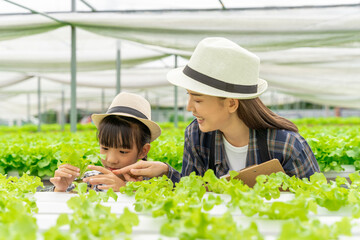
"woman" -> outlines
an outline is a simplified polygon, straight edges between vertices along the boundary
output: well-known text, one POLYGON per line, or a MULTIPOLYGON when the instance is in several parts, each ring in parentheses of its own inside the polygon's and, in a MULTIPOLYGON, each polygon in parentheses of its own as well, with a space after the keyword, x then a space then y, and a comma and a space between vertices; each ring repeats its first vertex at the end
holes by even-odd
POLYGON ((167 76, 168 80, 173 84, 185 88, 189 96, 187 110, 192 112, 196 119, 186 128, 182 170, 181 174, 167 164, 159 162, 140 162, 113 172, 117 174, 123 174, 126 179, 135 180, 135 176, 152 177, 166 174, 174 182, 178 182, 181 176, 187 176, 193 171, 202 176, 207 169, 213 169, 217 177, 221 177, 231 170, 237 170, 275 158, 279 160, 286 173, 290 176, 294 175, 300 178, 311 176, 315 172, 319 172, 319 167, 314 155, 306 141, 299 135, 297 127, 290 121, 275 114, 264 105, 258 97, 267 89, 267 82, 259 78, 259 71, 260 61, 258 57, 229 40, 222 38, 206 38, 198 44, 187 66, 170 71, 167 76))

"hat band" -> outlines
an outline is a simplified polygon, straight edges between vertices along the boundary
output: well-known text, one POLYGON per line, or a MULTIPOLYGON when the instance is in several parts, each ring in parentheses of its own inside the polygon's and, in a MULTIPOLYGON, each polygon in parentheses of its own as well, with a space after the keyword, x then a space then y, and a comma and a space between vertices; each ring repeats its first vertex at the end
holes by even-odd
POLYGON ((129 107, 121 106, 117 106, 109 109, 106 113, 106 114, 115 113, 124 113, 133 115, 133 116, 145 119, 148 119, 144 114, 137 110, 129 107))
POLYGON ((257 84, 255 85, 239 85, 227 83, 222 81, 203 74, 191 68, 190 68, 187 64, 183 70, 183 73, 189 77, 199 82, 207 85, 214 88, 228 92, 235 93, 246 93, 244 94, 251 93, 257 93, 257 84))

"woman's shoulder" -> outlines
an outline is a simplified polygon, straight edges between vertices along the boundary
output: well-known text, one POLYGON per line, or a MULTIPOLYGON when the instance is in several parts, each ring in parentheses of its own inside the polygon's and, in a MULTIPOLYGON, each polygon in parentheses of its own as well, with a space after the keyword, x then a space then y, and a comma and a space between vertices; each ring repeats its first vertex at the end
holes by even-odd
POLYGON ((195 136, 199 136, 197 135, 201 134, 201 131, 200 131, 198 123, 196 119, 195 119, 186 127, 185 132, 185 136, 191 137, 195 136))
POLYGON ((199 130, 199 128, 198 123, 196 119, 195 119, 186 127, 186 131, 199 130))
POLYGON ((280 129, 268 129, 268 133, 273 134, 275 134, 281 136, 286 136, 297 137, 301 135, 297 132, 291 131, 292 130, 280 129))
POLYGON ((303 145, 304 141, 305 142, 307 141, 297 132, 292 131, 284 129, 268 129, 268 138, 273 141, 276 142, 282 142, 288 144, 294 145, 294 147, 301 149, 303 145))

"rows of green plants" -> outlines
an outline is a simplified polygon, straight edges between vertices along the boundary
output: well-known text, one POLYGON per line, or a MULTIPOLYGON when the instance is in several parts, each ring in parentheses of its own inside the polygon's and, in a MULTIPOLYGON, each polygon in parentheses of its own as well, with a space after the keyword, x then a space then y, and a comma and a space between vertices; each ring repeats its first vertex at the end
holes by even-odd
MULTIPOLYGON (((310 125, 308 126, 317 125, 349 125, 360 126, 360 117, 328 117, 324 118, 323 116, 318 118, 309 118, 293 119, 292 121, 297 125, 310 125)), ((39 130, 37 125, 28 124, 21 126, 0 126, 0 133, 13 133, 36 132, 39 130)), ((41 127, 41 132, 54 132, 62 130, 61 125, 57 124, 42 124, 41 127)), ((79 131, 96 130, 95 125, 91 124, 77 124, 76 128, 79 131)), ((168 122, 166 123, 162 123, 160 124, 163 129, 167 129, 175 127, 173 122, 168 122)), ((178 128, 183 129, 191 122, 178 122, 178 128)), ((70 124, 64 124, 64 131, 70 131, 71 127, 70 124)))
POLYGON ((35 199, 28 193, 35 193, 38 186, 43 186, 43 185, 39 177, 32 177, 25 174, 19 179, 16 177, 8 177, 0 174, 0 239, 25 239, 25 235, 29 239, 36 239, 37 229, 36 218, 32 215, 38 211, 35 199))
MULTIPOLYGON (((87 159, 94 164, 100 164, 99 157, 99 146, 96 137, 96 128, 89 124, 89 130, 79 131, 75 133, 57 131, 33 132, 29 132, 26 126, 22 131, 18 130, 0 135, 0 173, 4 174, 14 171, 21 175, 24 172, 38 177, 52 176, 57 167, 65 158, 70 157, 72 149, 76 149, 76 154, 82 158, 87 159)), ((183 138, 183 128, 185 128, 185 124, 181 124, 179 128, 175 128, 171 124, 167 123, 162 126, 163 133, 156 141, 152 143, 152 148, 148 156, 148 160, 154 160, 167 162, 180 171, 182 164, 183 138)))
POLYGON ((321 171, 326 172, 331 170, 342 171, 343 169, 342 165, 354 165, 356 170, 360 170, 360 125, 356 126, 335 126, 337 125, 325 126, 317 125, 312 127, 304 126, 299 126, 299 130, 302 136, 306 139, 314 153, 315 156, 319 164, 321 171))
POLYGON ((111 197, 117 202, 118 196, 111 188, 106 192, 97 192, 90 190, 87 194, 87 186, 84 182, 76 185, 75 191, 77 191, 78 195, 71 198, 67 201, 67 206, 74 212, 71 214, 63 213, 59 215, 56 224, 43 233, 44 240, 61 240, 94 239, 104 239, 108 240, 117 239, 131 239, 127 236, 132 233, 132 228, 139 224, 139 219, 136 213, 131 212, 128 208, 125 208, 123 214, 117 215, 111 212, 111 208, 100 203, 107 202, 111 197), (67 227, 68 231, 63 231, 64 227, 67 227))
MULTIPOLYGON (((0 132, 3 133, 17 133, 21 134, 26 133, 34 133, 38 132, 38 125, 28 124, 20 126, 0 126, 0 132)), ((60 132, 63 130, 62 129, 61 125, 57 124, 42 124, 40 128, 40 132, 60 132)), ((77 124, 76 126, 76 130, 78 131, 82 131, 95 130, 96 132, 96 128, 94 124, 77 124)), ((163 129, 167 129, 175 127, 173 122, 166 122, 160 124, 162 128, 163 129)), ((183 129, 191 122, 178 122, 178 128, 183 129)), ((64 131, 69 132, 71 128, 71 124, 65 124, 64 127, 64 131)))
POLYGON ((26 172, 31 175, 41 177, 48 176, 52 176, 61 160, 63 154, 69 146, 82 153, 81 157, 93 159, 98 154, 99 150, 94 131, 85 131, 76 133, 64 132, 32 133, 24 133, 20 134, 16 133, 10 133, 1 135, 0 140, 0 173, 4 174, 14 170, 20 174, 26 172))
POLYGON ((319 164, 321 171, 326 172, 333 170, 339 172, 345 169, 341 165, 353 165, 356 171, 360 169, 360 117, 354 117, 341 118, 337 117, 328 117, 326 118, 305 118, 293 120, 294 123, 298 126, 300 134, 307 140, 314 153, 315 156, 319 164))
MULTIPOLYGON (((43 126, 44 132, 35 132, 29 130, 29 126, 19 127, 12 127, 0 135, 0 173, 4 174, 13 171, 17 171, 20 175, 24 172, 38 177, 52 176, 58 165, 64 157, 62 153, 70 146, 78 151, 81 158, 88 159, 95 164, 99 162, 98 154, 99 148, 96 136, 96 128, 90 124, 82 127, 82 130, 76 133, 56 131, 53 130, 55 126, 43 126)), ((320 166, 321 171, 326 172, 331 170, 340 171, 344 168, 340 166, 346 164, 354 165, 357 170, 360 169, 360 125, 357 123, 360 118, 333 118, 321 120, 313 119, 313 125, 308 119, 295 121, 299 128, 300 133, 308 142, 311 147, 320 166)), ((180 171, 182 164, 182 159, 184 132, 187 123, 180 123, 178 128, 174 128, 173 123, 161 123, 162 135, 153 143, 147 159, 152 160, 167 162, 175 168, 180 171)))
POLYGON ((67 205, 74 212, 71 214, 59 214, 56 225, 41 233, 40 232, 34 214, 38 212, 38 208, 33 194, 35 193, 37 188, 44 186, 40 179, 41 178, 29 176, 25 174, 21 178, 14 177, 10 177, 0 174, 0 240, 32 240, 41 239, 48 240, 95 239, 117 239, 125 234, 131 234, 133 226, 139 224, 138 215, 126 209, 123 214, 119 215, 112 213, 110 207, 103 206, 100 202, 107 202, 110 197, 116 201, 118 197, 112 190, 97 193, 92 190, 86 195, 87 189, 86 184, 80 184, 76 189, 79 194, 67 201, 67 205), (67 226, 69 230, 65 231, 59 228, 67 226))
MULTIPOLYGON (((338 239, 342 236, 352 236, 353 220, 360 217, 360 176, 358 172, 349 175, 351 185, 344 177, 337 177, 335 181, 328 182, 323 174, 317 173, 307 179, 300 179, 280 173, 258 177, 256 185, 252 188, 233 178, 237 172, 230 172, 231 180, 217 179, 213 172, 209 169, 202 178, 193 174, 182 178, 180 182, 174 185, 166 176, 140 182, 130 182, 124 187, 120 188, 120 193, 135 197, 135 211, 139 213, 150 213, 153 218, 163 217, 167 220, 160 227, 160 234, 167 237, 175 237, 179 239, 244 239, 259 240, 265 238, 258 229, 256 220, 274 221, 283 227, 276 239, 281 240, 296 240, 338 239), (343 214, 339 221, 332 224, 322 223, 317 217, 318 208, 324 208, 328 210, 328 216, 332 216, 346 208, 349 214, 343 214), (239 221, 231 214, 240 209, 242 215, 249 217, 250 224, 239 221), (224 214, 211 214, 216 205, 225 205, 227 210, 224 214), (287 191, 292 193, 293 198, 289 200, 280 200, 281 191, 287 191)), ((110 208, 101 204, 111 197, 116 201, 118 197, 112 190, 97 193, 91 189, 87 194, 87 187, 85 183, 78 184, 76 189, 79 193, 67 201, 68 207, 72 210, 71 214, 64 213, 59 215, 56 224, 40 234, 34 215, 38 210, 33 195, 38 187, 43 185, 39 178, 25 175, 20 178, 0 176, 0 239, 19 240, 25 239, 29 240, 38 239, 41 234, 44 240, 87 239, 130 239, 133 226, 139 225, 138 215, 125 208, 123 214, 119 215, 112 213, 110 208)))
POLYGON ((183 177, 180 182, 174 186, 170 180, 165 176, 141 182, 130 182, 124 187, 119 192, 135 197, 135 211, 140 212, 151 213, 154 218, 161 217, 166 217, 167 221, 161 226, 160 231, 162 235, 184 239, 264 239, 258 230, 257 224, 253 221, 247 229, 240 225, 233 217, 231 213, 239 209, 243 215, 256 219, 281 220, 276 222, 282 225, 282 230, 277 239, 283 240, 288 239, 339 239, 340 235, 351 235, 352 224, 351 219, 360 217, 360 177, 358 172, 348 175, 353 184, 349 184, 345 178, 337 177, 335 181, 328 182, 323 174, 317 173, 307 179, 299 179, 295 177, 290 177, 283 173, 279 173, 268 176, 260 175, 253 189, 233 178, 237 172, 231 172, 231 180, 218 179, 211 170, 208 170, 203 177, 197 176, 193 173, 187 177, 183 177), (346 207, 350 208, 351 214, 332 225, 322 223, 311 214, 317 214, 318 208, 326 208, 330 214, 346 207), (227 210, 223 215, 212 216, 211 211, 215 205, 226 204, 227 210), (293 193, 294 198, 287 201, 276 201, 280 196, 280 190, 293 193), (225 195, 230 196, 230 200, 226 201, 221 197, 225 195), (206 194, 207 190, 218 194, 206 194))
POLYGON ((348 125, 359 126, 360 124, 360 117, 321 117, 317 118, 305 118, 291 120, 297 125, 344 125, 348 125))

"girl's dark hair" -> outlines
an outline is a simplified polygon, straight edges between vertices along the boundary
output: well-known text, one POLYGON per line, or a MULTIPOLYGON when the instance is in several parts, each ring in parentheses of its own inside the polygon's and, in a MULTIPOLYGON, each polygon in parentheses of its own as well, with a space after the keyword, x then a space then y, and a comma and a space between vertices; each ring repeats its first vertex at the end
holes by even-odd
POLYGON ((139 121, 130 117, 110 115, 107 116, 100 122, 97 133, 97 137, 101 145, 111 148, 119 148, 132 149, 134 141, 139 153, 142 149, 142 148, 146 143, 150 143, 151 137, 151 133, 149 129, 146 125, 139 121))
POLYGON ((288 120, 276 114, 263 104, 263 103, 258 97, 253 99, 249 99, 241 100, 239 98, 239 106, 237 110, 238 117, 251 129, 268 129, 266 128, 275 129, 282 129, 289 130, 294 132, 298 132, 298 129, 295 124, 288 120))

